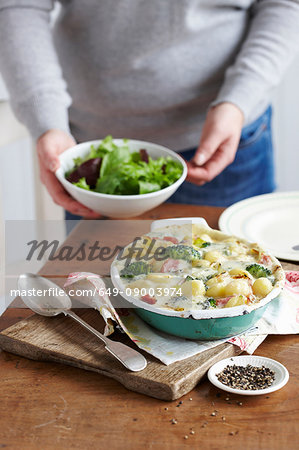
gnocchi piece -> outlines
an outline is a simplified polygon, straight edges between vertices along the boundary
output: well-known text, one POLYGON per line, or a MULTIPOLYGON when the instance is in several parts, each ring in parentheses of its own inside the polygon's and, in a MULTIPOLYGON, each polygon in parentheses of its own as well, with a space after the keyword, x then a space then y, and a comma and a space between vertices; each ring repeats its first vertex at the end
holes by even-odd
POLYGON ((216 263, 211 263, 211 269, 212 267, 214 271, 215 270, 219 272, 221 271, 222 264, 218 262, 214 262, 216 263))
POLYGON ((184 282, 181 288, 182 292, 183 295, 187 297, 192 298, 199 297, 205 295, 205 286, 202 280, 189 280, 184 282))
POLYGON ((236 296, 232 296, 226 304, 225 307, 233 307, 243 305, 246 303, 246 296, 242 295, 234 295, 236 296))
POLYGON ((251 289, 246 279, 237 279, 230 282, 225 286, 225 290, 224 292, 226 296, 242 294, 246 296, 250 294, 251 293, 251 289))
POLYGON ((239 245, 235 244, 237 243, 232 243, 230 246, 230 250, 232 255, 235 256, 240 255, 242 254, 242 250, 239 245))
POLYGON ((236 256, 242 256, 242 258, 250 251, 249 247, 242 243, 238 241, 235 241, 230 244, 229 248, 231 252, 231 255, 236 256))
POLYGON ((196 260, 196 267, 210 267, 210 263, 211 264, 208 260, 202 259, 200 260, 196 260))
POLYGON ((225 294, 226 282, 219 282, 217 283, 216 283, 207 289, 206 294, 209 297, 221 297, 225 296, 225 294))
POLYGON ((188 280, 184 282, 181 287, 182 295, 188 298, 192 298, 192 281, 190 280, 188 280))
POLYGON ((236 276, 245 277, 251 279, 252 279, 252 277, 249 272, 241 268, 235 268, 231 270, 230 269, 229 274, 232 276, 236 276))
POLYGON ((227 273, 221 273, 209 279, 206 283, 207 286, 210 287, 215 286, 213 285, 220 283, 225 282, 227 283, 230 279, 227 273))
POLYGON ((205 295, 205 286, 202 280, 193 280, 192 283, 192 297, 197 297, 205 295))
POLYGON ((256 296, 260 297, 264 297, 270 293, 273 287, 271 282, 270 281, 270 280, 265 277, 260 277, 262 278, 258 278, 253 284, 253 292, 256 296))
POLYGON ((213 250, 206 252, 204 258, 210 262, 212 263, 217 262, 222 262, 224 259, 220 252, 216 250, 213 250))

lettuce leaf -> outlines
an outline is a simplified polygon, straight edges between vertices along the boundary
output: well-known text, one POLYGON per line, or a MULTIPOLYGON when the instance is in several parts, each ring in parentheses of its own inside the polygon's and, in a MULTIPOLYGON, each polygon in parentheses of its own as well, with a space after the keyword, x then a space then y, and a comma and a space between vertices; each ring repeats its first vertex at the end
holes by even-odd
MULTIPOLYGON (((118 149, 117 145, 113 142, 113 138, 109 135, 104 139, 102 141, 98 147, 91 145, 90 150, 90 152, 82 158, 83 157, 78 157, 73 159, 74 163, 74 167, 72 171, 74 170, 80 165, 90 159, 98 158, 102 158, 108 153, 118 149)), ((71 173, 71 171, 68 172, 71 173)))
POLYGON ((100 171, 100 177, 104 177, 105 175, 114 173, 114 172, 119 170, 120 166, 125 163, 128 163, 131 159, 131 155, 128 146, 124 146, 115 149, 108 153, 107 152, 103 158, 103 159, 100 171))
POLYGON ((160 190, 160 186, 159 184, 154 182, 144 181, 140 180, 139 183, 139 193, 142 194, 153 192, 160 190))
POLYGON ((81 178, 78 182, 74 183, 72 183, 76 186, 86 190, 91 190, 89 185, 86 182, 86 180, 84 176, 83 178, 81 178))

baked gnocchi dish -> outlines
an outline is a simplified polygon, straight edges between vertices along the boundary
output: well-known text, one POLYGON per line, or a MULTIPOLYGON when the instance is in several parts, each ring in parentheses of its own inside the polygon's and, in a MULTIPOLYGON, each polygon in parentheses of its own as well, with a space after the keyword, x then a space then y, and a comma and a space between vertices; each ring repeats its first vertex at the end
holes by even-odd
POLYGON ((117 259, 116 264, 126 294, 159 308, 178 311, 184 311, 221 308, 228 308, 244 305, 252 305, 259 302, 284 281, 284 273, 279 262, 260 248, 257 243, 251 243, 233 236, 229 236, 205 226, 197 224, 172 225, 157 230, 139 238, 122 250, 117 259))

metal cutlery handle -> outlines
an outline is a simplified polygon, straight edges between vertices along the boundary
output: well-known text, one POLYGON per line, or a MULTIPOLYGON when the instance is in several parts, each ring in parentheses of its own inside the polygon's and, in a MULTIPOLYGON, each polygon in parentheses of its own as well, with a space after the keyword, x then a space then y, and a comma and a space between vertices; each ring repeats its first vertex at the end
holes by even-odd
POLYGON ((106 349, 118 359, 124 366, 130 370, 135 372, 143 370, 147 366, 147 362, 143 355, 142 355, 135 350, 122 343, 113 341, 102 334, 95 329, 70 310, 64 310, 63 313, 78 322, 82 326, 92 333, 105 343, 106 349))

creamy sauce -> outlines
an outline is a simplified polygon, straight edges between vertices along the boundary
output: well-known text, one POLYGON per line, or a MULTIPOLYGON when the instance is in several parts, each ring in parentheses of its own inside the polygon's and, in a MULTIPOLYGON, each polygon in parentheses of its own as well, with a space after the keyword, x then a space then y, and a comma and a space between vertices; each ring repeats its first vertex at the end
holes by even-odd
MULTIPOLYGON (((273 289, 281 274, 282 268, 256 244, 251 244, 237 238, 227 236, 218 231, 197 225, 173 225, 148 234, 142 238, 137 247, 142 247, 143 255, 151 256, 149 260, 145 259, 141 261, 148 273, 134 273, 140 269, 140 263, 134 254, 130 262, 137 265, 128 267, 134 271, 128 274, 124 260, 116 263, 122 278, 127 294, 159 308, 168 309, 179 311, 209 309, 229 307, 256 303, 266 296, 273 289), (165 254, 162 260, 156 257, 156 249, 161 247, 165 254), (259 265, 252 268, 253 264, 259 265)), ((130 252, 130 244, 125 251, 130 252)))

